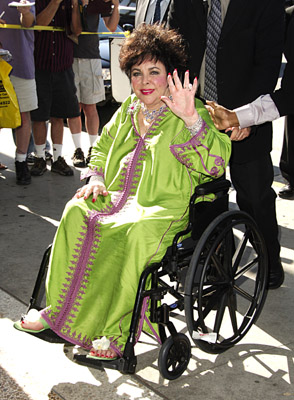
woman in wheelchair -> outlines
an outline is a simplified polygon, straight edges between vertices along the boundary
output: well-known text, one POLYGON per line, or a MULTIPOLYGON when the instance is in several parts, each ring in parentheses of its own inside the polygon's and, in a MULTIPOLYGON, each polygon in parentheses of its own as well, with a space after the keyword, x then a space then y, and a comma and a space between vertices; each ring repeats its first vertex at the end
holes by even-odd
POLYGON ((197 79, 190 84, 188 71, 184 74, 183 85, 175 68, 183 68, 187 58, 182 39, 175 31, 165 29, 158 25, 147 25, 143 24, 125 40, 120 52, 120 67, 130 78, 133 94, 126 99, 103 130, 93 149, 88 171, 85 175, 89 182, 80 188, 66 206, 54 240, 46 286, 46 308, 32 318, 28 315, 14 325, 18 330, 34 332, 51 329, 59 336, 74 344, 89 350, 89 356, 101 359, 114 359, 122 355, 127 338, 138 284, 141 273, 147 265, 161 260, 177 232, 186 228, 188 217, 188 205, 195 186, 222 176, 229 160, 231 149, 230 138, 215 128, 203 103, 195 98, 197 79))

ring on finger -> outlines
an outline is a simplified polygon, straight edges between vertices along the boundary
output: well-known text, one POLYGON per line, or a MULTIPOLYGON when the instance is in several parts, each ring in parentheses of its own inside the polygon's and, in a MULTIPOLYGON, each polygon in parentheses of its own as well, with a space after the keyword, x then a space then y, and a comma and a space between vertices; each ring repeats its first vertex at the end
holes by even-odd
POLYGON ((183 88, 186 89, 190 91, 191 91, 192 87, 192 84, 191 83, 186 87, 183 88))

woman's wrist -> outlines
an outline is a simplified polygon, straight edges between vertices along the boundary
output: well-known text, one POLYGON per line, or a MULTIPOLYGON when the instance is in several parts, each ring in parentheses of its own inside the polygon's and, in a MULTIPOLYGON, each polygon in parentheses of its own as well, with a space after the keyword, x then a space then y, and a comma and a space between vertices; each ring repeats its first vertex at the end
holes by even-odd
POLYGON ((94 175, 96 176, 91 176, 89 180, 89 183, 99 183, 104 185, 105 186, 104 180, 102 176, 98 175, 94 175))
POLYGON ((192 136, 196 135, 201 129, 202 128, 203 120, 199 115, 198 118, 192 125, 187 126, 187 124, 185 125, 187 129, 188 129, 192 136))
POLYGON ((199 117, 199 116, 196 110, 195 111, 191 116, 186 116, 183 118, 182 118, 184 122, 186 127, 189 127, 195 124, 197 121, 199 117))

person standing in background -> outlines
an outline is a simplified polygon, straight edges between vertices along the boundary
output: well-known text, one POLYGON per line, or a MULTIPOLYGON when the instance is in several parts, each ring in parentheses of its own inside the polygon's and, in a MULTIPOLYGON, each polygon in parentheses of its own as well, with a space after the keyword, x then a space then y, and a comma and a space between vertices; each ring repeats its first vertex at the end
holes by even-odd
MULTIPOLYGON (((294 15, 294 5, 287 10, 287 32, 284 52, 287 62, 281 82, 281 88, 270 94, 262 95, 251 103, 235 109, 236 110, 229 110, 213 102, 208 102, 211 114, 218 129, 232 129, 231 139, 235 137, 235 132, 240 131, 232 128, 239 127, 244 128, 250 126, 262 124, 268 121, 272 121, 282 116, 286 116, 283 146, 280 164, 280 169, 283 177, 288 183, 278 193, 281 198, 294 200, 294 140, 293 127, 294 109, 293 105, 294 91, 294 15)), ((245 135, 243 134, 238 136, 238 140, 242 140, 249 136, 250 132, 245 135)))
MULTIPOLYGON (((34 54, 34 31, 22 30, 1 29, 1 40, 3 48, 9 50, 12 55, 12 59, 8 63, 13 67, 10 78, 15 90, 19 105, 21 118, 21 125, 15 129, 16 143, 15 165, 16 177, 16 183, 22 185, 27 185, 31 183, 31 176, 27 164, 26 159, 31 133, 31 124, 30 111, 36 109, 38 105, 37 98, 35 77, 34 54)), ((0 6, 5 20, 0 21, 8 24, 16 24, 28 28, 34 24, 35 20, 35 6, 26 6, 24 1, 24 5, 20 7, 8 7, 8 1, 0 0, 0 6)))
MULTIPOLYGON (((287 70, 284 71, 284 77, 282 84, 282 89, 285 94, 285 98, 283 105, 283 108, 280 109, 278 105, 279 111, 283 115, 287 115, 285 119, 284 136, 281 158, 280 159, 280 168, 282 175, 286 182, 286 184, 278 193, 281 198, 286 199, 294 199, 294 106, 292 106, 291 111, 287 111, 288 105, 293 105, 293 89, 291 93, 291 88, 293 87, 294 73, 293 75, 294 61, 294 6, 290 6, 286 11, 288 22, 287 38, 284 52, 287 59, 287 70), (287 92, 292 95, 287 98, 286 94, 287 92)), ((283 95, 277 93, 272 95, 274 101, 280 101, 280 97, 283 95)))
POLYGON ((170 0, 137 0, 136 3, 135 26, 137 28, 140 23, 144 22, 148 24, 159 23, 166 23, 170 4, 170 0))
MULTIPOLYGON (((199 94, 207 100, 213 100, 228 108, 235 108, 248 103, 265 93, 271 93, 275 88, 280 69, 284 38, 285 11, 283 2, 279 0, 249 0, 245 2, 240 0, 172 0, 169 12, 168 26, 177 29, 185 38, 190 58, 189 63, 190 77, 199 77, 199 94)), ((272 148, 272 123, 266 123, 259 126, 251 127, 251 134, 244 141, 233 141, 232 156, 230 162, 231 179, 237 193, 237 202, 240 209, 249 213, 255 220, 265 239, 268 252, 269 274, 269 289, 279 288, 284 281, 284 273, 280 258, 280 249, 275 204, 276 194, 272 188, 273 176, 273 168, 270 152, 272 148)), ((237 135, 242 134, 240 129, 237 135)))
MULTIPOLYGON (((90 143, 87 160, 82 150, 82 122, 80 116, 68 119, 68 123, 72 136, 75 147, 75 151, 73 157, 73 165, 76 167, 86 167, 90 157, 92 147, 98 136, 99 126, 99 117, 96 106, 96 103, 103 101, 105 97, 104 83, 102 73, 102 66, 99 48, 99 38, 98 34, 81 34, 78 39, 78 44, 74 44, 74 55, 73 68, 80 110, 83 110, 85 117, 85 124, 90 143)), ((82 0, 83 5, 82 10, 82 19, 83 31, 88 32, 98 32, 99 21, 101 15, 108 30, 112 32, 116 30, 119 19, 119 0, 99 0, 91 1, 88 5, 88 0, 82 0)))
POLYGON ((62 149, 64 125, 64 118, 80 116, 72 67, 73 59, 73 39, 82 32, 78 0, 38 0, 36 4, 36 25, 57 27, 57 30, 41 31, 35 31, 35 59, 38 102, 38 109, 31 112, 36 153, 37 157, 31 170, 33 176, 43 175, 47 170, 45 157, 46 139, 47 134, 46 121, 51 120, 51 137, 53 144, 53 161, 51 171, 64 176, 73 176, 73 171, 62 156, 62 149), (60 26, 65 31, 59 31, 60 26))

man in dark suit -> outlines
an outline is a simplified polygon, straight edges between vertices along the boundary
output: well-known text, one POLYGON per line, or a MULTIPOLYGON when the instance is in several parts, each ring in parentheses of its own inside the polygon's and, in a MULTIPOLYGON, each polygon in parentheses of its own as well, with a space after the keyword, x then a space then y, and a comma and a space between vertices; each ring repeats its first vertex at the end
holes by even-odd
POLYGON ((294 108, 293 104, 294 94, 294 20, 294 6, 287 8, 287 17, 289 20, 287 32, 287 36, 284 53, 287 59, 287 63, 281 85, 281 90, 273 94, 272 97, 279 111, 280 115, 287 115, 285 119, 284 139, 280 163, 280 169, 283 177, 288 182, 279 192, 279 196, 286 199, 294 199, 294 108))
MULTIPOLYGON (((228 108, 235 108, 252 101, 262 94, 272 92, 275 87, 280 69, 284 35, 284 5, 282 0, 221 0, 221 9, 222 25, 216 53, 216 70, 215 75, 217 87, 217 98, 218 102, 228 108)), ((253 216, 264 236, 268 250, 269 270, 269 288, 277 288, 283 283, 284 274, 279 255, 280 251, 275 205, 275 192, 271 187, 273 180, 273 169, 270 153, 272 146, 272 126, 270 122, 259 126, 252 127, 250 136, 242 141, 234 141, 230 166, 231 179, 237 193, 237 201, 240 208, 253 216)), ((200 87, 200 95, 204 96, 204 75, 203 60, 205 60, 207 19, 207 15, 210 11, 211 1, 195 0, 172 0, 168 20, 168 25, 173 28, 177 28, 184 37, 186 41, 190 57, 189 68, 191 77, 195 76, 199 77, 200 87)))
MULTIPOLYGON (((210 110, 214 121, 218 129, 226 129, 239 126, 242 128, 254 125, 258 125, 268 121, 272 121, 286 115, 283 146, 280 162, 280 168, 282 175, 288 183, 279 192, 279 196, 285 199, 294 199, 294 108, 293 104, 294 92, 294 6, 286 9, 287 31, 284 52, 287 61, 281 83, 281 88, 270 94, 261 96, 253 102, 231 111, 215 103, 210 103, 210 110)), ((237 140, 242 140, 244 137, 239 136, 237 140)), ((231 138, 235 134, 233 132, 231 138)))
POLYGON ((140 23, 144 22, 149 24, 153 24, 154 22, 165 23, 167 20, 168 13, 170 2, 170 0, 137 0, 136 3, 135 26, 136 28, 140 23), (159 13, 156 18, 156 5, 159 9, 159 13), (157 19, 159 20, 154 20, 157 19))

